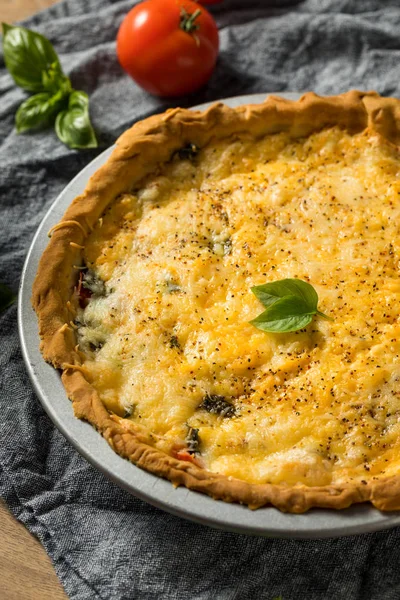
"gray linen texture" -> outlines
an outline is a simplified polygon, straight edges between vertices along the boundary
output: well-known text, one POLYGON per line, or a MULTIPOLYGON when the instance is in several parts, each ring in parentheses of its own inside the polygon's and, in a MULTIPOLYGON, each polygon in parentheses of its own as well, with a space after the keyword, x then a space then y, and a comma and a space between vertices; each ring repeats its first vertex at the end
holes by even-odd
MULTIPOLYGON (((398 529, 350 538, 315 541, 298 541, 263 539, 213 530, 165 513, 127 494, 95 470, 74 450, 47 418, 30 385, 19 349, 15 304, 0 317, 0 491, 12 511, 42 542, 69 597, 76 600, 111 599, 170 600, 246 599, 269 600, 281 594, 284 600, 302 599, 388 600, 400 598, 400 533, 398 529)), ((385 95, 400 95, 400 1, 350 0, 261 1, 227 0, 212 9, 220 27, 221 47, 217 68, 208 86, 195 95, 172 102, 150 97, 125 76, 116 62, 114 39, 121 19, 134 2, 105 0, 66 0, 28 20, 26 25, 46 35, 53 43, 74 86, 90 93, 92 119, 102 144, 98 150, 79 152, 66 149, 51 131, 17 136, 13 127, 14 113, 26 94, 15 87, 0 56, 0 223, 0 280, 17 289, 23 262, 36 228, 54 199, 74 175, 136 120, 178 104, 185 106, 233 95, 258 92, 315 90, 320 93, 339 93, 351 88, 374 89, 385 95)))

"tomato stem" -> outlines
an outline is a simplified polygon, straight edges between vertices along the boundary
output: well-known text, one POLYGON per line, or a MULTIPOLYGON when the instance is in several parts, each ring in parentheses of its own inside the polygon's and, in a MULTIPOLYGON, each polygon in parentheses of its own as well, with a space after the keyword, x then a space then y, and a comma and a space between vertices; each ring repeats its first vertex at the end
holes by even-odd
POLYGON ((190 34, 199 29, 199 24, 194 22, 201 13, 201 9, 197 9, 194 13, 190 14, 182 6, 181 10, 180 21, 180 28, 184 31, 190 34))

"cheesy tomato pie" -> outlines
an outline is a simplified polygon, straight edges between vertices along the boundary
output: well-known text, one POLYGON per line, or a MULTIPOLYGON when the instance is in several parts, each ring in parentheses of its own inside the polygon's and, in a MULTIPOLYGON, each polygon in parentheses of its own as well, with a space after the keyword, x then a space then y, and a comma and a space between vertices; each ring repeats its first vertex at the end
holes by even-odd
POLYGON ((53 231, 34 284, 33 303, 39 317, 43 356, 63 372, 62 379, 77 416, 92 422, 117 452, 140 467, 218 499, 245 503, 254 508, 272 503, 283 511, 303 512, 312 506, 343 508, 355 502, 369 501, 382 510, 400 509, 400 280, 399 276, 400 164, 399 149, 400 101, 354 91, 328 99, 307 93, 297 103, 271 96, 265 103, 231 109, 218 103, 205 112, 175 109, 136 124, 120 138, 110 160, 96 173, 53 231), (310 324, 291 332, 264 332, 250 322, 263 310, 251 287, 289 278, 309 282, 318 293, 320 308, 331 320, 315 315, 310 324))

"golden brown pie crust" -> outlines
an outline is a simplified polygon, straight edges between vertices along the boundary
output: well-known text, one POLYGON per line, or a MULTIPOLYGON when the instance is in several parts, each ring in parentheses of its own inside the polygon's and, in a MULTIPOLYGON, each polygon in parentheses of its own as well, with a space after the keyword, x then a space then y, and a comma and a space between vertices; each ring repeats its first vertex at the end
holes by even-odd
POLYGON ((225 138, 246 133, 256 137, 284 131, 295 137, 303 137, 323 128, 336 125, 354 134, 367 128, 380 134, 394 144, 400 145, 400 100, 381 97, 374 92, 351 91, 338 96, 321 97, 309 92, 295 102, 270 96, 264 104, 243 106, 233 109, 218 102, 204 112, 176 108, 137 123, 120 137, 110 159, 90 179, 85 191, 72 202, 59 225, 54 228, 48 245, 41 259, 33 290, 32 302, 38 316, 42 352, 45 360, 62 370, 62 382, 72 402, 76 417, 87 420, 101 433, 116 452, 136 465, 172 482, 228 502, 239 502, 255 508, 271 504, 283 511, 302 513, 314 506, 341 509, 356 503, 370 501, 378 510, 400 510, 400 476, 359 484, 334 485, 317 487, 252 484, 206 471, 192 463, 173 458, 151 446, 151 433, 143 433, 130 421, 109 413, 80 368, 83 355, 79 350, 72 322, 75 314, 73 291, 77 275, 76 265, 81 263, 81 249, 87 236, 108 205, 121 193, 131 188, 158 164, 168 161, 173 153, 190 142, 202 147, 213 138, 225 138))

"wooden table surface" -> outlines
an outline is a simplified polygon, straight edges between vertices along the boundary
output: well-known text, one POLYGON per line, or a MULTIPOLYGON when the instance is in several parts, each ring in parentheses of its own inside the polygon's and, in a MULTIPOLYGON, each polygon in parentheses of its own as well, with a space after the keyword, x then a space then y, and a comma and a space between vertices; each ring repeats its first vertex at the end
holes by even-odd
MULTIPOLYGON (((0 500, 0 599, 5 600, 67 600, 67 597, 56 575, 50 559, 37 539, 21 524, 12 516, 4 504, 0 500)), ((25 18, 36 12, 54 4, 56 0, 0 0, 0 22, 12 23, 25 18)))
POLYGON ((14 22, 25 18, 56 3, 56 0, 0 0, 0 22, 14 23, 14 22))

